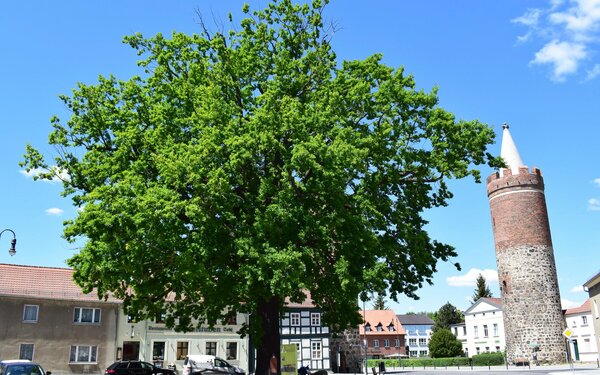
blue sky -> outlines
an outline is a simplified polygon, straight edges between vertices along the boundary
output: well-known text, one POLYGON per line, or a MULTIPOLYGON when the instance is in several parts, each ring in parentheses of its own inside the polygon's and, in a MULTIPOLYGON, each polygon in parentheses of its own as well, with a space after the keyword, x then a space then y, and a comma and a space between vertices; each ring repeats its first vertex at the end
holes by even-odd
MULTIPOLYGON (((337 26, 333 44, 339 59, 359 59, 381 52, 387 65, 404 68, 414 75, 419 88, 439 87, 440 105, 465 120, 477 119, 493 126, 499 136, 491 151, 499 155, 501 123, 508 122, 514 139, 525 164, 539 167, 544 173, 548 206, 563 307, 577 306, 587 298, 580 285, 600 270, 598 259, 600 212, 600 159, 597 145, 600 139, 600 0, 556 1, 545 0, 461 1, 432 0, 412 1, 381 0, 377 1, 332 0, 324 15, 337 26)), ((243 1, 204 0, 167 2, 130 0, 125 2, 75 1, 34 2, 28 0, 0 2, 0 34, 4 36, 1 48, 0 153, 0 229, 9 228, 17 232, 17 256, 9 257, 10 232, 0 238, 0 263, 64 267, 64 261, 77 251, 77 245, 62 240, 62 221, 76 215, 68 199, 60 198, 61 185, 45 182, 34 182, 18 168, 28 142, 50 156, 55 152, 47 143, 52 114, 67 120, 68 116, 57 95, 70 93, 77 82, 95 83, 99 74, 126 79, 138 72, 135 51, 121 43, 122 36, 140 32, 147 36, 175 31, 191 33, 199 31, 197 11, 203 14, 209 27, 225 26, 228 11, 238 20, 243 1)), ((455 196, 448 207, 427 212, 431 236, 456 246, 462 271, 457 271, 448 263, 440 263, 433 285, 422 288, 419 301, 403 298, 397 303, 387 303, 398 313, 436 310, 448 301, 462 310, 468 308, 477 274, 483 272, 495 296, 499 296, 495 270, 494 245, 485 185, 466 180, 451 183, 455 196)), ((250 1, 252 7, 262 7, 267 1, 250 1)), ((483 168, 483 179, 494 171, 483 168)))

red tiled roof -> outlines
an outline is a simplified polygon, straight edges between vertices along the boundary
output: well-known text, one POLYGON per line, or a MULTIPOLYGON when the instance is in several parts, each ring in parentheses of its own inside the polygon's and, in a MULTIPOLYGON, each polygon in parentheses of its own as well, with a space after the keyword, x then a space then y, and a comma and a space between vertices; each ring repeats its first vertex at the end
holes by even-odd
MULTIPOLYGON (((73 269, 61 268, 4 264, 0 264, 0 296, 32 297, 39 298, 59 300, 67 300, 97 302, 105 302, 99 299, 95 291, 85 295, 81 289, 73 280, 73 269)), ((108 302, 117 303, 121 300, 109 297, 108 302)))
POLYGON ((501 298, 493 297, 485 297, 484 300, 486 300, 499 306, 503 305, 502 304, 502 300, 501 298))
POLYGON ((570 315, 586 313, 588 312, 591 313, 591 304, 589 299, 588 299, 580 306, 575 308, 567 309, 564 314, 566 315, 570 315))
POLYGON ((364 326, 368 323, 371 327, 371 331, 366 333, 369 335, 376 335, 389 334, 394 335, 401 334, 405 334, 405 331, 393 310, 361 310, 359 311, 366 323, 359 326, 359 334, 364 336, 364 326), (384 332, 376 332, 376 326, 380 324, 383 326, 384 332), (394 325, 395 331, 388 331, 388 327, 391 323, 394 325))

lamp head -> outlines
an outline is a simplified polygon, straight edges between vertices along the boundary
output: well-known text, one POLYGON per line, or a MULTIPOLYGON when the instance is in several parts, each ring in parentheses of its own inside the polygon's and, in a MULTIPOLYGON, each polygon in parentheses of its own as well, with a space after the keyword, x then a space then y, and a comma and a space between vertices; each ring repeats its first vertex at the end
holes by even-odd
POLYGON ((16 252, 16 238, 15 238, 11 240, 11 246, 9 250, 9 254, 10 256, 14 256, 16 252))

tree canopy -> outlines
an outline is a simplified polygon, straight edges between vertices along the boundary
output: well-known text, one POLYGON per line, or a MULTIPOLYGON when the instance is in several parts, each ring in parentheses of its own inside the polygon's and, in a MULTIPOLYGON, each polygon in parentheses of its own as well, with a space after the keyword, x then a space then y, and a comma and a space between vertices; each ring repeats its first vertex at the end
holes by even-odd
POLYGON ((460 323, 464 321, 464 314, 454 306, 448 302, 441 307, 434 315, 432 319, 435 323, 433 327, 434 332, 440 329, 449 329, 450 325, 460 323))
POLYGON ((491 291, 487 285, 485 277, 480 273, 477 278, 476 281, 476 287, 471 301, 473 303, 477 302, 480 298, 485 298, 483 297, 489 298, 493 296, 491 291))
POLYGON ((465 355, 464 354, 461 341, 456 338, 449 329, 443 328, 444 329, 439 329, 432 333, 429 343, 429 353, 432 358, 447 358, 465 355))
POLYGON ((75 269, 74 279, 87 293, 95 289, 101 298, 110 294, 123 299, 127 312, 141 319, 164 311, 167 325, 183 330, 227 319, 232 313, 252 313, 243 333, 253 332, 255 338, 266 337, 259 348, 257 373, 279 349, 278 314, 287 301, 301 302, 309 294, 328 325, 337 331, 359 322, 357 295, 366 300, 369 293, 387 290, 393 300, 401 293, 417 299, 417 289, 431 281, 439 260, 446 261, 456 255, 455 249, 428 236, 423 211, 447 204, 452 195, 446 181, 471 176, 479 183, 478 165, 500 166, 501 162, 486 151, 495 138, 492 128, 476 120, 459 120, 438 105, 437 89, 427 92, 417 89, 413 76, 383 64, 381 53, 356 61, 339 61, 330 44, 332 30, 322 21, 326 0, 294 5, 291 0, 274 0, 259 11, 244 7, 245 18, 225 33, 202 30, 199 34, 144 37, 139 33, 123 39, 140 55, 140 74, 128 79, 101 76, 96 84, 78 84, 71 94, 60 97, 72 114, 66 121, 54 116, 49 141, 58 151, 52 162, 29 144, 23 165, 29 170, 43 168, 41 179, 67 172, 63 192, 78 209, 77 216, 65 223, 64 235, 69 241, 85 237, 85 245, 67 263, 75 269))

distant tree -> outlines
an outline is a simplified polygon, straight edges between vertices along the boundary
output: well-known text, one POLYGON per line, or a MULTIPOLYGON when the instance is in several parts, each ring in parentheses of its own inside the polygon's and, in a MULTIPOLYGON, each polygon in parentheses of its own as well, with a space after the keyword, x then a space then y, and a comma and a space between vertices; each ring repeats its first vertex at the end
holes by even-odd
POLYGON ((484 297, 488 298, 492 297, 492 293, 486 283, 486 280, 482 274, 480 273, 477 278, 476 283, 476 288, 473 295, 472 299, 472 303, 476 303, 479 299, 484 297))
POLYGON ((449 329, 450 325, 459 323, 464 321, 464 317, 463 313, 454 306, 448 302, 439 309, 432 319, 435 323, 433 330, 434 332, 440 329, 449 329))
POLYGON ((386 306, 385 302, 385 296, 381 294, 378 294, 373 303, 373 304, 372 308, 375 310, 387 310, 390 309, 386 306))
POLYGON ((464 355, 462 344, 449 329, 443 328, 435 331, 432 335, 429 344, 429 353, 432 358, 446 358, 460 356, 464 355))

